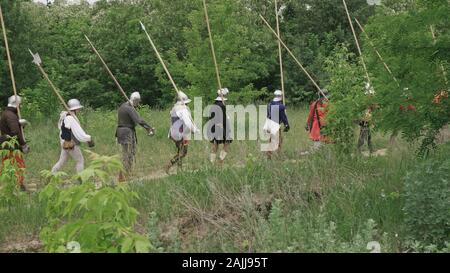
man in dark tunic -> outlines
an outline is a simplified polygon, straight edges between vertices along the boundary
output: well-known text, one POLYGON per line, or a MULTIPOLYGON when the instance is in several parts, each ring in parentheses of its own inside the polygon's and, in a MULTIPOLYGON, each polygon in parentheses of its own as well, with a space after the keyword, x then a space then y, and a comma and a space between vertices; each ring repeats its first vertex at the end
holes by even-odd
POLYGON ((267 111, 266 132, 270 134, 270 139, 271 149, 267 153, 268 158, 271 159, 273 152, 280 151, 282 146, 283 138, 281 130, 279 125, 282 123, 284 124, 284 132, 288 132, 290 129, 288 118, 286 112, 286 108, 283 102, 283 94, 281 90, 277 90, 274 92, 275 98, 268 103, 267 111))
POLYGON ((215 163, 218 150, 219 150, 219 145, 223 143, 223 149, 220 153, 219 158, 219 163, 222 164, 227 156, 229 150, 229 146, 232 142, 231 127, 227 114, 225 102, 227 100, 226 96, 227 96, 229 92, 227 88, 222 89, 218 90, 218 96, 215 100, 214 104, 210 110, 210 115, 208 137, 212 145, 212 150, 210 155, 210 159, 211 163, 215 163))
MULTIPOLYGON (((129 175, 132 169, 133 164, 135 160, 137 139, 136 134, 135 127, 138 125, 142 126, 147 131, 150 136, 154 135, 155 129, 148 124, 140 117, 135 108, 139 105, 141 98, 140 94, 137 92, 133 92, 130 97, 130 101, 124 103, 119 107, 118 112, 118 126, 116 132, 116 137, 118 142, 122 147, 122 159, 125 171, 129 175)), ((119 175, 119 181, 123 182, 125 178, 122 172, 119 175)))
POLYGON ((15 137, 17 140, 17 144, 13 147, 6 147, 3 149, 10 150, 2 156, 2 170, 4 162, 8 160, 12 162, 10 163, 14 165, 19 169, 16 173, 17 181, 19 185, 22 190, 26 190, 24 182, 24 177, 23 173, 25 168, 25 164, 24 159, 22 153, 29 153, 29 148, 24 138, 23 131, 23 127, 27 121, 23 120, 19 120, 18 113, 18 108, 21 102, 21 96, 11 96, 8 100, 8 104, 5 110, 2 112, 0 122, 0 129, 1 133, 0 140, 1 143, 8 141, 15 137))

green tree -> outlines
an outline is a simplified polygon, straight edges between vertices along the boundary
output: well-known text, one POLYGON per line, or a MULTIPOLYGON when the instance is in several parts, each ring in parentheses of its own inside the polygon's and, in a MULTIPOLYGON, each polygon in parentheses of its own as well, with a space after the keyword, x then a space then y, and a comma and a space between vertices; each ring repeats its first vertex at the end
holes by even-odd
POLYGON ((369 70, 373 75, 373 80, 379 104, 381 108, 377 113, 377 127, 384 131, 401 131, 407 139, 412 141, 419 140, 423 141, 419 152, 425 153, 434 146, 435 136, 442 127, 449 122, 450 112, 450 105, 448 97, 443 96, 439 103, 433 103, 434 97, 442 91, 446 91, 449 87, 442 71, 449 71, 450 55, 447 49, 450 38, 448 15, 450 11, 450 4, 446 1, 424 1, 417 1, 415 6, 406 12, 394 14, 381 8, 366 27, 376 46, 382 53, 394 74, 400 82, 400 88, 396 85, 392 78, 383 68, 369 46, 365 46, 369 70), (433 39, 430 26, 435 29, 436 40, 433 39))

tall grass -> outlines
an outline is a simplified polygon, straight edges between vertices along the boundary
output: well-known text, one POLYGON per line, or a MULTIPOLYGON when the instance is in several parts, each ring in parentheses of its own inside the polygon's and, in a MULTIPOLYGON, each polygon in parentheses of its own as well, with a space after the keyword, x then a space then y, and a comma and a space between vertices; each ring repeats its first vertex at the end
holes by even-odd
MULTIPOLYGON (((300 155, 300 151, 308 150, 311 144, 303 128, 307 113, 305 109, 289 109, 289 116, 292 130, 285 135, 282 155, 269 162, 259 150, 259 143, 255 141, 235 141, 231 146, 231 151, 223 168, 211 165, 208 160, 209 146, 208 141, 191 141, 184 171, 168 177, 140 181, 131 185, 141 198, 133 203, 140 213, 138 230, 159 241, 160 251, 189 251, 202 252, 225 251, 241 252, 276 251, 303 251, 307 252, 326 251, 368 251, 365 247, 369 240, 379 240, 384 251, 400 252, 405 250, 403 245, 404 233, 402 210, 402 179, 407 169, 414 165, 414 155, 406 144, 401 142, 399 149, 391 152, 385 157, 338 156, 331 147, 326 147, 317 153, 306 157, 300 155)), ((169 123, 168 111, 150 111, 142 109, 142 117, 158 129, 155 137, 147 137, 143 130, 138 128, 138 148, 135 177, 146 176, 159 171, 175 153, 175 146, 167 138, 169 123)), ((27 130, 32 152, 26 156, 27 169, 26 174, 27 181, 43 185, 38 171, 51 168, 57 160, 60 151, 56 116, 51 119, 34 123, 27 130)), ((34 196, 29 200, 21 200, 13 209, 0 211, 0 245, 18 238, 30 238, 36 235, 45 222, 43 210, 34 196)), ((79 117, 87 132, 93 136, 96 143, 93 152, 109 155, 120 153, 120 149, 115 142, 116 112, 87 110, 79 117)), ((385 147, 389 141, 383 135, 376 135, 373 140, 377 148, 385 147)), ((68 164, 63 171, 74 173, 74 164, 68 164)))

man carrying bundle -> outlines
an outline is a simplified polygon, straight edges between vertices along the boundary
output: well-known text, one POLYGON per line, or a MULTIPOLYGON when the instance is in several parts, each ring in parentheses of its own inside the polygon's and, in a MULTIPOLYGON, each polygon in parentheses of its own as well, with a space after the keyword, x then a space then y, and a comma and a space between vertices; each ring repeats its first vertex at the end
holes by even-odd
POLYGON ((77 116, 83 107, 78 99, 70 99, 67 104, 69 111, 65 111, 61 112, 59 121, 58 122, 58 127, 60 130, 60 135, 61 151, 59 161, 53 166, 52 171, 54 173, 62 169, 65 164, 70 157, 75 160, 76 164, 75 167, 77 173, 84 170, 84 158, 80 146, 81 143, 88 143, 88 147, 94 147, 94 143, 91 136, 86 133, 81 126, 77 116))
POLYGON ((307 119, 307 123, 305 128, 309 133, 310 139, 314 142, 313 149, 315 150, 319 149, 322 143, 328 141, 328 139, 325 132, 324 133, 326 110, 327 104, 327 100, 330 96, 327 90, 325 88, 323 91, 324 97, 320 96, 319 99, 313 102, 310 107, 310 111, 307 119))
POLYGON ((200 131, 193 122, 190 110, 187 104, 191 102, 191 101, 184 92, 178 91, 177 101, 174 106, 170 112, 171 123, 171 127, 169 133, 169 138, 174 142, 177 149, 177 154, 172 158, 170 162, 165 169, 166 173, 169 173, 170 168, 177 163, 179 168, 182 168, 182 159, 186 156, 188 149, 189 141, 192 133, 196 133, 200 131))
POLYGON ((226 88, 221 88, 223 89, 218 90, 218 96, 215 100, 214 104, 210 110, 210 119, 208 125, 208 137, 212 145, 212 151, 210 155, 210 162, 215 163, 218 150, 219 150, 219 145, 223 143, 223 149, 220 153, 219 158, 219 163, 222 165, 228 153, 229 147, 232 142, 231 131, 231 126, 227 114, 226 107, 224 103, 227 99, 226 97, 230 91, 226 88))
POLYGON ((17 138, 18 145, 14 147, 4 147, 4 149, 8 149, 11 151, 3 155, 2 162, 2 168, 3 170, 3 165, 6 160, 12 160, 20 170, 16 173, 17 181, 21 189, 22 190, 26 190, 24 183, 24 179, 23 172, 25 168, 25 165, 22 153, 29 153, 29 148, 23 136, 22 128, 27 121, 23 119, 19 120, 18 113, 18 108, 21 102, 21 96, 11 96, 8 100, 8 104, 6 109, 2 113, 0 121, 0 132, 1 130, 0 142, 10 141, 13 137, 17 138))
MULTIPOLYGON (((136 132, 135 128, 138 124, 143 127, 147 131, 149 136, 154 136, 155 130, 140 117, 135 108, 138 106, 141 100, 140 92, 133 92, 130 97, 130 101, 124 103, 119 107, 118 112, 118 126, 116 131, 116 135, 117 141, 122 147, 122 157, 124 168, 128 176, 131 173, 132 167, 135 160, 137 139, 136 136, 136 132)), ((125 177, 122 172, 119 175, 119 181, 124 183, 125 177)))
POLYGON ((283 140, 282 133, 280 129, 280 124, 283 123, 285 128, 284 127, 284 132, 288 132, 290 129, 289 122, 286 114, 285 107, 283 103, 283 92, 280 90, 276 90, 274 93, 275 97, 268 105, 267 114, 267 118, 266 123, 264 127, 264 131, 270 135, 270 144, 269 151, 267 151, 267 155, 270 160, 274 151, 281 151, 281 147, 283 140))

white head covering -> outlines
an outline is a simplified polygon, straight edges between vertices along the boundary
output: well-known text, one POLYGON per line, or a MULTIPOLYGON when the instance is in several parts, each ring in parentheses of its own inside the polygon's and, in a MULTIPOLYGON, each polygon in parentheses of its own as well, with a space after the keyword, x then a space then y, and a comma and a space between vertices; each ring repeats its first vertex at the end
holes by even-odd
POLYGON ((274 92, 275 98, 274 97, 273 101, 282 101, 282 97, 283 93, 281 90, 277 90, 274 92))
POLYGON ((130 99, 129 103, 133 106, 137 106, 141 100, 141 96, 139 92, 136 91, 132 93, 129 98, 130 99))
POLYGON ((70 99, 67 104, 68 104, 69 110, 72 111, 77 110, 83 108, 83 107, 78 99, 70 99))
POLYGON ((8 105, 6 106, 10 107, 17 108, 17 107, 22 101, 21 97, 19 96, 17 96, 17 100, 16 101, 16 96, 14 95, 8 98, 8 105))
POLYGON ((325 88, 321 90, 323 91, 321 92, 319 92, 319 97, 323 97, 323 93, 328 99, 331 97, 331 93, 329 93, 329 91, 325 88))
POLYGON ((374 89, 369 82, 366 82, 365 85, 365 94, 368 95, 373 95, 375 94, 375 90, 374 89))
POLYGON ((190 103, 191 101, 185 93, 181 91, 179 91, 178 94, 177 98, 177 102, 184 104, 190 103))
POLYGON ((222 97, 223 95, 223 100, 226 101, 227 99, 228 98, 224 98, 228 95, 229 91, 228 88, 222 88, 217 91, 218 97, 214 100, 218 101, 222 101, 222 97))

